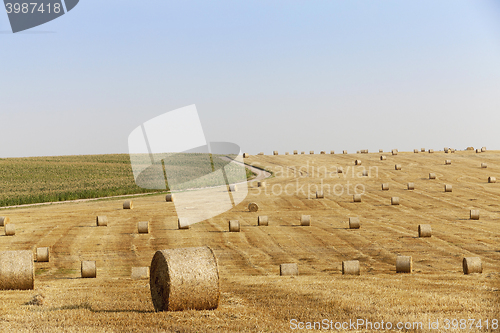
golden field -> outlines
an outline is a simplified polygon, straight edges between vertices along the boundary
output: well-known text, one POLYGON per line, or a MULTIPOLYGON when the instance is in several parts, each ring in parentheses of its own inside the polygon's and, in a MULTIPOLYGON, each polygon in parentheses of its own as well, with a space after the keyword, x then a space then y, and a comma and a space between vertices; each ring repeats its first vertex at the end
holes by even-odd
MULTIPOLYGON (((432 154, 399 152, 395 157, 388 153, 313 155, 250 156, 244 162, 264 167, 274 173, 263 190, 250 181, 247 199, 230 211, 184 230, 178 230, 174 203, 165 202, 164 194, 135 197, 133 210, 122 210, 123 198, 63 204, 0 209, 0 216, 9 216, 16 229, 16 236, 0 236, 0 250, 28 250, 48 246, 52 250, 49 263, 35 263, 35 289, 26 291, 0 291, 0 331, 69 332, 258 332, 315 331, 292 329, 292 323, 327 322, 332 324, 360 320, 388 324, 423 322, 423 329, 413 327, 402 331, 462 331, 473 332, 500 331, 491 327, 492 319, 500 320, 500 183, 487 183, 488 176, 500 177, 500 151, 477 153, 470 151, 452 153, 436 152, 432 154), (210 311, 154 312, 148 281, 130 279, 131 267, 149 265, 155 250, 209 245, 217 255, 220 272, 221 297, 218 309, 210 311), (482 257, 483 274, 463 275, 462 257, 482 257), (395 269, 396 255, 413 256, 413 274, 397 274, 395 269), (80 279, 80 260, 96 260, 97 279, 80 279), (341 269, 342 260, 360 260, 361 276, 342 276, 341 269), (278 276, 280 263, 298 263, 300 275, 293 277, 278 276), (432 238, 417 238, 418 224, 432 224, 432 238), (228 233, 229 219, 241 221, 241 233, 228 233), (137 234, 138 221, 150 221, 150 234, 137 234), (360 217, 361 229, 348 229, 348 217, 360 217), (107 215, 108 227, 95 227, 96 215, 107 215), (257 226, 258 215, 269 215, 269 227, 257 226), (467 320, 465 328, 452 330, 452 319, 467 320), (300 226, 301 214, 311 215, 311 227, 300 226), (354 188, 364 192, 361 203, 353 203, 354 188), (469 209, 480 209, 480 220, 469 220, 469 209), (325 199, 316 199, 314 193, 323 183, 325 199), (260 208, 256 213, 248 212, 249 202, 257 202, 260 208), (391 206, 391 197, 400 197, 401 205, 391 206), (438 321, 439 329, 428 330, 428 324, 438 321), (415 191, 406 190, 407 182, 415 182, 415 191), (31 305, 30 301, 38 294, 40 305, 31 305), (453 185, 453 192, 444 192, 444 184, 453 185), (389 183, 390 191, 382 191, 381 183, 389 183), (370 172, 368 178, 360 175, 364 168, 370 172), (436 180, 427 179, 430 172, 436 173, 436 180), (343 167, 344 173, 336 174, 337 166, 343 167), (354 166, 355 159, 361 160, 361 166, 354 166), (453 160, 450 166, 444 164, 445 159, 453 160), (488 163, 488 168, 480 168, 482 162, 488 163), (395 164, 401 164, 401 170, 395 170, 395 164), (450 329, 446 329, 446 320, 450 320, 450 329), (483 328, 476 327, 479 319, 483 328)), ((372 331, 364 326, 330 330, 360 332, 372 331)))

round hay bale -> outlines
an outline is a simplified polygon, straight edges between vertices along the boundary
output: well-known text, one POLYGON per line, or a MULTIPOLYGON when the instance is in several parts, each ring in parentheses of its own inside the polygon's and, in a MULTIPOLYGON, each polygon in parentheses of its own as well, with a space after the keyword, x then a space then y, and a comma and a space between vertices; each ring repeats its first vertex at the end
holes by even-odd
POLYGON ((480 212, 479 210, 470 210, 470 219, 473 220, 479 220, 480 212))
POLYGON ((380 156, 380 160, 386 160, 386 156, 382 156, 384 155, 380 156))
POLYGON ((337 173, 343 173, 343 168, 341 167, 337 167, 337 173))
POLYGON ((425 148, 421 148, 421 152, 425 152, 427 150, 425 148))
POLYGON ((178 218, 178 229, 189 229, 189 221, 188 219, 184 217, 185 218, 178 218))
POLYGON ((359 217, 349 217, 349 229, 359 229, 360 227, 360 221, 359 217))
POLYGON ((396 272, 399 273, 411 273, 412 271, 412 257, 410 256, 397 256, 396 263, 396 272))
POLYGON ((464 274, 481 273, 482 273, 482 265, 481 258, 479 257, 464 257, 463 260, 463 270, 464 274))
POLYGON ((379 149, 379 153, 383 153, 383 149, 379 149))
POLYGON ((175 199, 174 194, 170 193, 166 195, 166 202, 174 202, 175 199))
POLYGON ((451 160, 445 160, 445 165, 451 165, 451 160))
POLYGON ((311 149, 310 154, 314 154, 314 150, 313 152, 311 149))
POLYGON ((395 166, 395 170, 401 170, 401 165, 400 164, 396 164, 395 166))
POLYGON ((353 202, 361 202, 361 194, 354 194, 353 197, 353 202))
POLYGON ((99 226, 107 226, 108 220, 107 216, 97 216, 96 219, 96 225, 99 226))
POLYGON ((5 226, 5 224, 9 223, 10 219, 8 218, 10 217, 0 216, 0 226, 5 226))
POLYGON ((155 311, 211 310, 216 309, 219 303, 220 293, 219 272, 217 259, 211 248, 205 246, 203 247, 196 247, 161 250, 157 251, 152 259, 150 269, 150 291, 155 311))
POLYGON ((418 149, 414 149, 413 151, 414 153, 418 153, 419 152, 418 149))
POLYGON ((432 230, 431 225, 427 224, 421 224, 419 225, 418 226, 418 233, 419 237, 431 237, 432 233, 432 230))
POLYGON ((124 202, 123 205, 123 209, 133 209, 133 202, 130 200, 128 200, 124 202))
POLYGON ((311 218, 311 216, 309 215, 301 215, 300 225, 303 226, 310 226, 311 218))
POLYGON ((394 149, 391 151, 392 155, 397 155, 398 152, 397 149, 394 149))
POLYGON ((258 187, 266 187, 266 182, 264 181, 259 181, 257 184, 258 187))
POLYGON ((41 247, 36 249, 36 258, 37 262, 49 262, 49 248, 47 247, 41 247))
POLYGON ((444 191, 447 192, 452 192, 452 185, 446 184, 444 187, 444 191))
POLYGON ((273 155, 278 155, 278 151, 273 151, 273 155))
POLYGON ((476 149, 476 153, 481 153, 481 150, 480 149, 476 149))
POLYGON ((237 186, 235 184, 231 184, 230 186, 229 184, 229 191, 232 192, 236 192, 237 190, 237 186))
POLYGON ((94 261, 81 261, 81 277, 84 278, 96 278, 96 262, 94 261))
POLYGON ((449 152, 449 148, 445 147, 444 150, 445 153, 448 153, 449 152))
POLYGON ((369 170, 364 170, 363 169, 362 176, 367 177, 369 176, 368 171, 369 170))
POLYGON ((474 148, 472 147, 467 147, 466 150, 474 150, 474 148))
POLYGON ((357 154, 361 153, 359 152, 361 151, 356 151, 357 154))
POLYGON ((325 154, 325 151, 320 151, 320 154, 325 154))
POLYGON ((142 222, 138 222, 138 233, 141 234, 145 234, 149 233, 149 222, 147 221, 140 221, 142 222))
POLYGON ((429 179, 436 179, 436 174, 434 173, 429 173, 429 179))
POLYGON ((407 189, 410 190, 414 190, 414 184, 413 182, 409 182, 407 185, 407 189))
POLYGON ((280 276, 295 276, 299 275, 298 269, 298 265, 295 263, 288 263, 284 264, 280 264, 280 276))
POLYGON ((295 149, 293 152, 294 155, 297 155, 298 153, 297 149, 296 151, 295 149))
POLYGON ((324 198, 324 192, 322 191, 317 191, 316 193, 316 197, 317 199, 324 198))
POLYGON ((348 153, 347 150, 343 150, 343 154, 347 154, 348 153))
POLYGON ((251 202, 253 203, 249 203, 248 208, 250 212, 257 212, 259 208, 260 207, 256 204, 258 203, 251 202))
POLYGON ((331 149, 330 154, 334 154, 335 153, 333 149, 332 151, 331 149))
POLYGON ((301 154, 305 154, 305 152, 303 151, 301 151, 301 154))
POLYGON ((429 149, 428 152, 430 153, 434 153, 433 149, 429 149))
POLYGON ((400 203, 400 198, 398 197, 391 197, 391 205, 399 205, 400 203))
POLYGON ((362 161, 361 163, 361 160, 355 160, 354 163, 355 161, 355 165, 361 165, 362 161))
POLYGON ((360 275, 360 268, 359 261, 357 260, 353 260, 349 261, 343 261, 342 264, 342 275, 360 275))
POLYGON ((389 190, 389 183, 382 183, 382 184, 381 186, 383 191, 385 191, 389 190))
POLYGON ((15 234, 15 224, 9 223, 4 226, 5 230, 5 236, 14 236, 15 234))
POLYGON ((263 152, 259 152, 258 155, 264 155, 264 153, 263 152))
POLYGON ((366 154, 369 152, 368 149, 367 149, 360 150, 361 153, 366 154))
POLYGON ((482 147, 481 150, 481 152, 486 152, 486 147, 482 147))
POLYGON ((289 155, 289 153, 287 152, 285 152, 285 155, 289 155))
POLYGON ((487 168, 487 163, 481 163, 481 168, 487 168))
POLYGON ((240 224, 238 220, 230 220, 228 224, 229 228, 229 232, 240 232, 240 224))
POLYGON ((268 216, 258 216, 258 225, 261 226, 268 226, 268 216))
POLYGON ((148 279, 149 277, 149 267, 147 266, 145 267, 132 267, 131 272, 131 278, 134 279, 148 279))
POLYGON ((22 251, 0 251, 0 290, 25 290, 34 289, 34 275, 33 252, 29 250, 24 250, 22 251))
POLYGON ((249 154, 247 153, 243 153, 243 158, 248 158, 249 156, 249 154))
POLYGON ((488 183, 496 183, 496 178, 494 177, 490 177, 492 176, 488 177, 488 183))

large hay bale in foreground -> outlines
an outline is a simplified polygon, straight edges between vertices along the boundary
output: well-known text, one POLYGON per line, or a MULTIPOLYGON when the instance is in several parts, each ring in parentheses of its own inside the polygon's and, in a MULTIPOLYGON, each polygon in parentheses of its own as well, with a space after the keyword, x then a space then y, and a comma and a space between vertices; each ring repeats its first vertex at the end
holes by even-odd
POLYGON ((464 274, 481 273, 482 273, 482 265, 481 258, 477 257, 464 257, 463 260, 463 270, 464 274))
POLYGON ((481 163, 481 168, 487 168, 487 163, 481 163))
POLYGON ((99 226, 107 226, 108 220, 107 216, 97 216, 96 219, 96 225, 99 226))
POLYGON ((239 220, 230 220, 228 224, 229 230, 229 232, 240 232, 240 225, 239 220))
POLYGON ((432 230, 431 225, 427 224, 421 224, 419 225, 418 226, 418 233, 419 237, 431 237, 432 235, 432 230))
POLYGON ((396 263, 396 272, 399 273, 411 273, 412 271, 412 257, 410 256, 397 256, 396 263))
POLYGON ((360 268, 359 261, 357 260, 352 260, 348 261, 343 261, 342 264, 342 275, 360 275, 360 268))
POLYGON ((401 170, 401 168, 402 168, 400 164, 396 164, 395 166, 395 170, 401 170))
POLYGON ((123 209, 133 209, 133 202, 130 200, 128 200, 124 202, 123 205, 123 209))
POLYGON ((174 194, 170 193, 168 194, 167 194, 165 199, 167 203, 168 202, 174 202, 175 198, 174 194))
POLYGON ((399 205, 400 203, 400 198, 398 197, 391 197, 391 205, 399 205))
POLYGON ((309 215, 301 215, 300 225, 303 226, 310 226, 311 218, 311 216, 309 215))
POLYGON ((283 264, 280 264, 280 276, 294 276, 299 275, 298 269, 298 265, 295 263, 287 263, 283 264))
POLYGON ((380 155, 380 160, 386 160, 386 156, 382 155, 381 157, 380 155))
POLYGON ((138 222, 138 233, 141 234, 145 234, 149 233, 149 222, 147 221, 140 221, 142 222, 138 222))
POLYGON ((470 219, 473 220, 479 220, 480 212, 479 210, 470 210, 470 219))
POLYGON ((131 272, 131 278, 134 279, 148 279, 150 274, 149 273, 149 267, 147 266, 145 267, 132 267, 131 272))
POLYGON ((81 261, 81 277, 84 278, 96 278, 96 262, 94 261, 81 261))
POLYGON ((352 229, 359 229, 360 227, 360 221, 359 217, 349 217, 349 228, 352 229))
POLYGON ((258 216, 258 225, 261 226, 268 226, 268 216, 258 216))
POLYGON ((407 189, 410 190, 414 190, 415 187, 413 182, 409 182, 407 185, 407 189))
POLYGON ((34 275, 33 252, 30 250, 25 250, 21 251, 0 251, 0 290, 25 290, 34 289, 34 275))
POLYGON ((5 226, 5 224, 9 223, 10 219, 8 218, 10 217, 0 216, 0 226, 5 226))
POLYGON ((317 199, 324 198, 324 192, 322 191, 317 191, 316 193, 316 197, 317 199))
POLYGON ((429 179, 436 179, 436 174, 434 173, 429 173, 429 179))
POLYGON ((14 236, 15 234, 15 225, 11 223, 4 225, 5 232, 5 236, 14 236))
POLYGON ((155 311, 209 310, 217 309, 219 303, 220 295, 219 272, 217 258, 210 247, 196 247, 160 250, 155 253, 152 259, 150 269, 150 291, 155 311))
POLYGON ((445 192, 452 192, 452 185, 448 184, 445 184, 444 189, 445 192))
POLYGON ((189 223, 188 219, 184 217, 185 218, 178 218, 178 229, 189 229, 189 223))
POLYGON ((249 203, 248 208, 250 212, 257 212, 259 209, 259 205, 258 207, 257 203, 251 202, 253 203, 249 203))
POLYGON ((496 178, 494 177, 490 177, 492 176, 488 177, 488 183, 496 183, 496 178))
POLYGON ((385 191, 389 190, 389 183, 382 183, 382 184, 381 186, 383 191, 385 191))
POLYGON ((50 252, 48 247, 41 247, 36 249, 36 261, 39 262, 49 262, 49 252, 50 252))
POLYGON ((362 201, 361 196, 361 194, 354 194, 353 197, 353 202, 360 202, 362 201))

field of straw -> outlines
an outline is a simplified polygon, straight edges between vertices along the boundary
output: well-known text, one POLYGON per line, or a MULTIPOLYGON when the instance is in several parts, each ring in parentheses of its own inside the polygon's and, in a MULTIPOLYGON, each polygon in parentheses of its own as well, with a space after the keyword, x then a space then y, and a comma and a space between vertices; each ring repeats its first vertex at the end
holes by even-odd
POLYGON ((178 230, 174 203, 165 201, 165 194, 133 198, 134 209, 122 209, 124 198, 0 210, 0 216, 8 216, 16 228, 16 236, 0 236, 0 250, 34 250, 39 247, 50 247, 50 262, 35 262, 35 290, 0 291, 0 331, 71 332, 261 332, 315 331, 340 331, 365 332, 390 323, 394 330, 400 322, 406 332, 440 331, 497 332, 500 318, 500 183, 488 183, 488 177, 500 177, 500 152, 458 151, 454 154, 435 151, 432 153, 392 153, 250 156, 244 161, 271 170, 274 174, 263 188, 250 181, 248 197, 234 209, 184 230, 178 230), (154 253, 158 250, 205 245, 211 246, 219 262, 221 295, 219 307, 215 310, 168 312, 154 312, 148 279, 130 279, 132 267, 149 266, 154 253), (483 274, 463 275, 462 264, 463 257, 481 257, 483 274), (397 255, 413 256, 412 274, 395 273, 397 255), (79 276, 82 260, 96 261, 97 277, 84 279, 79 276), (360 275, 342 275, 342 261, 360 260, 360 275), (278 276, 282 263, 297 263, 299 276, 278 276), (418 238, 419 224, 431 224, 432 238, 418 238), (139 234, 136 224, 141 221, 149 221, 149 234, 139 234), (241 232, 228 232, 228 220, 239 220, 241 232), (349 229, 349 217, 359 217, 360 229, 349 229), (108 217, 107 226, 96 227, 97 215, 108 217), (300 226, 301 215, 311 215, 310 226, 300 226), (470 209, 480 210, 480 220, 470 220, 470 209), (268 216, 268 226, 257 226, 258 216, 268 216), (259 212, 248 212, 250 201, 259 204, 259 212), (355 189, 361 194, 362 202, 352 202, 355 189), (399 197, 400 205, 391 205, 391 197, 399 197), (452 185, 452 192, 445 192, 445 184, 452 185), (316 198, 316 192, 322 190, 324 198, 316 198), (409 182, 414 182, 414 190, 406 189, 409 182), (382 190, 382 183, 388 184, 390 190, 382 190), (429 179, 429 173, 436 173, 436 179, 429 179))

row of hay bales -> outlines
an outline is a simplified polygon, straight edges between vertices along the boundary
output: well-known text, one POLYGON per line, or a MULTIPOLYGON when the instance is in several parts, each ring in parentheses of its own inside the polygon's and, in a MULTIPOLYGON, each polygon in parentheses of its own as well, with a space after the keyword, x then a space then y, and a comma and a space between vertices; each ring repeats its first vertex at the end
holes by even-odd
MULTIPOLYGON (((413 152, 416 153, 423 152, 434 153, 433 149, 426 150, 424 147, 419 149, 414 149, 413 152)), ((447 147, 444 147, 443 151, 446 153, 455 153, 456 149, 447 147)), ((355 152, 358 154, 366 154, 369 152, 368 149, 362 149, 355 152)), ((475 149, 476 153, 486 152, 486 146, 481 148, 475 149)), ((397 155, 399 149, 392 149, 391 151, 392 155, 397 155)), ((276 156, 279 155, 279 152, 275 150, 272 155, 276 156)), ((247 153, 243 153, 243 157, 246 158, 251 155, 247 153)), ((293 155, 297 155, 299 154, 297 150, 293 150, 293 155)), ((474 147, 467 147, 466 151, 467 150, 474 150, 474 147)), ((384 153, 383 149, 379 149, 379 153, 384 153)), ((334 150, 330 150, 330 154, 335 154, 334 150)), ((343 154, 348 154, 347 150, 343 150, 343 154)), ((320 154, 326 154, 326 151, 320 151, 320 154)), ((260 155, 265 155, 263 151, 257 154, 260 155)), ((305 151, 301 151, 300 154, 305 154, 305 151)), ((314 154, 314 151, 310 151, 309 154, 314 154)), ((289 155, 289 152, 285 152, 285 155, 289 155)))

